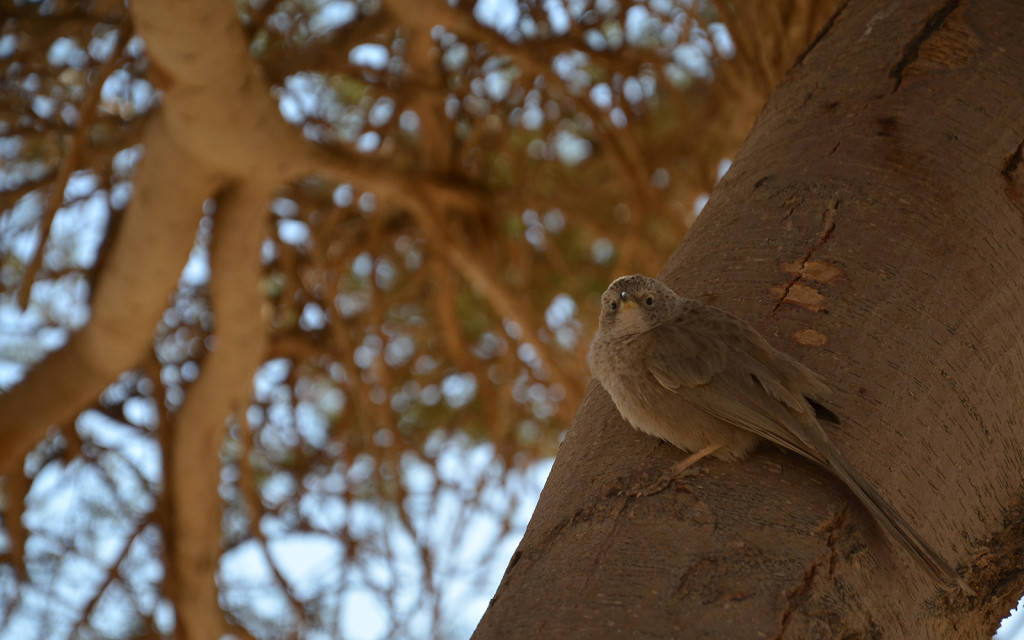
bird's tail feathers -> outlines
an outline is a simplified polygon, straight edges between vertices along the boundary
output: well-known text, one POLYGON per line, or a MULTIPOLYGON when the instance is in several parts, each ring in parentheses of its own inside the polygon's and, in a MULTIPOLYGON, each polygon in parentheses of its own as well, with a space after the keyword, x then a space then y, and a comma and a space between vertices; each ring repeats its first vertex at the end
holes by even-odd
POLYGON ((853 468, 837 450, 831 446, 833 455, 826 455, 838 475, 868 509, 879 524, 891 537, 909 550, 934 579, 943 584, 954 582, 968 595, 977 595, 974 591, 954 570, 939 553, 932 548, 866 480, 853 468))

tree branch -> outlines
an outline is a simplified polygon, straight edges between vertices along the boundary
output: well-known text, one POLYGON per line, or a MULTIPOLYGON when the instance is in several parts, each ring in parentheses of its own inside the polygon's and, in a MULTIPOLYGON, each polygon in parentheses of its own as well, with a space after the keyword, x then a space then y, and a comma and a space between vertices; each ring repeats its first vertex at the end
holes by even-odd
POLYGON ((176 589, 175 601, 181 626, 186 638, 203 638, 228 629, 219 607, 216 575, 220 554, 221 500, 217 490, 221 467, 219 453, 225 430, 225 421, 230 414, 247 410, 253 375, 264 360, 268 341, 262 316, 261 273, 259 254, 265 231, 263 221, 272 186, 253 181, 234 185, 221 200, 215 217, 214 236, 210 254, 211 270, 211 302, 215 315, 214 344, 171 427, 171 458, 168 473, 168 494, 172 505, 174 542, 170 568, 176 589))

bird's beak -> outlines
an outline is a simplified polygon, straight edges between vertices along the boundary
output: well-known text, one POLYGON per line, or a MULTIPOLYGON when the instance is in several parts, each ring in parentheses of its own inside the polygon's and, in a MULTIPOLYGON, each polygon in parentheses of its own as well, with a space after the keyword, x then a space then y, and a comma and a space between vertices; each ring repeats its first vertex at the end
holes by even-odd
POLYGON ((635 306, 635 302, 629 295, 626 291, 622 291, 619 295, 620 300, 623 307, 630 306, 635 306))

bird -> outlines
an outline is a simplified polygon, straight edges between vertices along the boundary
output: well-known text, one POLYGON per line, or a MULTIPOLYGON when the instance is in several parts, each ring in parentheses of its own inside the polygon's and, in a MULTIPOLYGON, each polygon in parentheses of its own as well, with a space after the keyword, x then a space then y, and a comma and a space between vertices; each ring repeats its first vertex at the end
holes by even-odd
POLYGON ((839 425, 839 417, 822 403, 832 390, 821 376, 773 347, 749 324, 722 309, 680 295, 658 280, 639 274, 616 278, 602 295, 599 325, 587 356, 592 374, 610 396, 622 417, 633 427, 691 454, 673 468, 676 474, 707 456, 734 463, 745 459, 765 440, 819 464, 847 486, 889 536, 908 550, 938 584, 956 583, 965 593, 976 595, 939 553, 935 551, 840 453, 820 423, 839 425))

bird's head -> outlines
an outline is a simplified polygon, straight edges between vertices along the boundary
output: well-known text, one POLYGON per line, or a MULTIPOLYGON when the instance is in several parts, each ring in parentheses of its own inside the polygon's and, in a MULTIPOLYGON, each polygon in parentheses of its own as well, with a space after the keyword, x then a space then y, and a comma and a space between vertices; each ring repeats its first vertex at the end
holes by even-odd
POLYGON ((612 331, 620 333, 634 333, 644 331, 660 324, 670 318, 675 304, 676 294, 664 284, 649 277, 637 274, 621 277, 612 282, 602 296, 602 307, 599 326, 602 331, 612 331))

